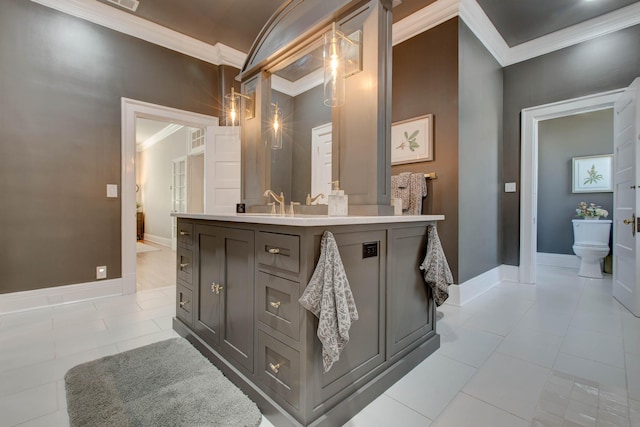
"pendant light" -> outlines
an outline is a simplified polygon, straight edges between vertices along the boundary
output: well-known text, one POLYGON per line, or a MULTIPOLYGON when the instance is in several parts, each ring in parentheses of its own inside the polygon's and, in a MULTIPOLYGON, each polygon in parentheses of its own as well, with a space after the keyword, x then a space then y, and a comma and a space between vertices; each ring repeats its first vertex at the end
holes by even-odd
POLYGON ((335 107, 343 105, 345 101, 345 58, 343 50, 343 41, 345 38, 343 34, 337 30, 335 22, 334 22, 329 32, 324 35, 324 47, 323 51, 324 67, 324 105, 331 107, 335 107))
POLYGON ((226 126, 238 126, 241 117, 241 100, 245 98, 246 102, 245 110, 252 115, 253 109, 253 97, 245 95, 237 91, 231 86, 231 93, 224 95, 225 121, 226 126))
POLYGON ((275 104, 272 104, 272 118, 271 129, 271 149, 275 150, 282 149, 282 111, 278 107, 277 101, 275 104))

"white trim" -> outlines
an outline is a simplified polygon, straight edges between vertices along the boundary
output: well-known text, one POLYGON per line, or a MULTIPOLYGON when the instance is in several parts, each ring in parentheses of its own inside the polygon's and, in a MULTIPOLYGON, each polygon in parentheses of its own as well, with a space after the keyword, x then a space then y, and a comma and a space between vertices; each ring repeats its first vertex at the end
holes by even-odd
POLYGON ((0 315, 36 309, 56 306, 110 296, 119 295, 123 294, 123 282, 121 278, 69 285, 25 291, 16 292, 0 295, 0 315))
POLYGON ((500 273, 502 281, 514 282, 518 282, 519 276, 519 266, 513 266, 504 264, 500 266, 500 273))
POLYGON ((155 120, 169 121, 191 127, 218 126, 218 118, 201 114, 125 98, 121 98, 121 126, 122 164, 121 189, 122 199, 121 204, 122 208, 121 215, 121 239, 123 294, 136 293, 136 241, 134 237, 136 233, 136 215, 135 172, 136 141, 135 122, 138 117, 155 120))
POLYGON ((447 21, 459 15, 459 0, 438 0, 424 8, 419 10, 397 22, 393 24, 392 33, 392 45, 396 45, 447 21))
POLYGON ((286 95, 294 97, 307 91, 315 87, 323 84, 324 78, 324 70, 321 68, 293 82, 287 80, 276 75, 271 75, 271 88, 286 95))
MULTIPOLYGON (((476 0, 439 0, 393 24, 392 37, 392 44, 396 45, 432 28, 456 16, 460 16, 463 20, 503 67, 548 53, 635 25, 640 24, 640 3, 635 3, 610 13, 510 48, 497 31, 476 0)), ((209 44, 94 0, 31 0, 37 3, 117 31, 216 65, 228 65, 241 69, 246 59, 245 53, 220 43, 213 46, 209 44)))
POLYGON ((501 282, 501 266, 498 266, 458 285, 449 286, 449 297, 446 302, 446 303, 457 306, 462 306, 486 292, 501 282))
POLYGON ((536 283, 537 223, 538 138, 538 122, 544 120, 589 112, 613 107, 615 101, 624 89, 619 89, 611 91, 529 108, 523 109, 521 116, 521 188, 520 211, 520 257, 519 282, 524 283, 536 283))
POLYGON ((171 123, 173 124, 169 124, 159 131, 152 135, 147 139, 136 144, 136 151, 140 152, 150 148, 151 147, 161 141, 183 128, 185 126, 171 123))
POLYGON ((207 62, 216 65, 230 65, 240 69, 244 63, 247 54, 220 43, 213 45, 198 40, 139 17, 94 0, 31 0, 42 5, 108 28, 207 62))
POLYGON ((639 24, 640 24, 640 3, 635 3, 601 16, 518 45, 508 49, 506 60, 502 66, 506 66, 517 63, 574 45, 639 24))
POLYGON ((537 252, 537 265, 541 265, 561 267, 572 268, 578 269, 580 266, 580 258, 575 255, 565 254, 549 253, 545 253, 537 252))
POLYGON ((154 235, 146 233, 144 233, 143 238, 143 240, 167 247, 170 248, 172 247, 172 239, 154 235))

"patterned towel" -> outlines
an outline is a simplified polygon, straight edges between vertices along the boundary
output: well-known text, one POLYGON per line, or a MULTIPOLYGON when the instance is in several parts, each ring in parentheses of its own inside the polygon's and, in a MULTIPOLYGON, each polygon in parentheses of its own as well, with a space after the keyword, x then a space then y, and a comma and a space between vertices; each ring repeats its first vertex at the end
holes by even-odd
POLYGON ((410 190, 409 205, 408 210, 406 214, 411 215, 422 215, 422 206, 423 198, 427 196, 427 191, 426 180, 423 173, 412 173, 410 176, 410 190))
POLYGON ((391 176, 392 198, 398 198, 402 199, 402 208, 404 212, 409 208, 411 192, 410 182, 411 172, 404 172, 397 175, 391 176))
POLYGON ((424 273, 424 279, 427 285, 431 287, 434 299, 438 307, 449 297, 448 286, 453 283, 453 279, 451 271, 449 267, 437 232, 436 226, 428 225, 428 232, 427 253, 420 268, 424 273))
POLYGON ((317 335, 323 346, 322 353, 324 372, 328 372, 334 362, 338 361, 340 353, 349 340, 349 330, 352 322, 358 320, 358 314, 355 303, 345 272, 334 236, 331 232, 325 231, 322 237, 320 256, 315 270, 299 302, 302 306, 313 313, 319 320, 317 335))

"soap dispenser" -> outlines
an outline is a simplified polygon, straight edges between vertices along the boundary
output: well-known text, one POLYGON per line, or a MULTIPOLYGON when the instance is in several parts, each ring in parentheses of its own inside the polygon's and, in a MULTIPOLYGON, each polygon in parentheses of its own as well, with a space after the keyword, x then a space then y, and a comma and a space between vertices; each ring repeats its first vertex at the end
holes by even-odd
POLYGON ((328 216, 348 216, 348 196, 344 194, 344 190, 339 189, 339 181, 332 181, 332 189, 331 193, 328 197, 328 216))

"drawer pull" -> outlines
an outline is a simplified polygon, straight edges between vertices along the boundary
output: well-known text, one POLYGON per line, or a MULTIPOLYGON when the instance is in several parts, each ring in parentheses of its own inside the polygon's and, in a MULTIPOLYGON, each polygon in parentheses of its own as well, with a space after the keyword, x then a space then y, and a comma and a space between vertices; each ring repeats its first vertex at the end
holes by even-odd
POLYGON ((188 236, 189 234, 189 232, 184 230, 180 230, 179 234, 182 236, 188 236))
POLYGON ((281 365, 278 363, 274 365, 273 363, 269 363, 269 367, 271 371, 275 374, 277 374, 279 371, 281 365))
POLYGON ((189 266, 189 263, 180 263, 180 269, 184 269, 185 267, 189 266))
POLYGON ((280 307, 281 303, 280 301, 274 301, 270 302, 270 304, 273 308, 278 309, 280 307))
POLYGON ((183 301, 180 301, 179 304, 181 308, 185 306, 185 305, 189 303, 189 301, 185 301, 187 300, 183 301))
POLYGON ((273 248, 269 248, 268 251, 270 254, 280 254, 280 248, 275 247, 273 248))
POLYGON ((212 283, 211 288, 212 292, 214 292, 217 294, 218 294, 223 290, 223 286, 221 285, 215 284, 217 283, 212 283))

